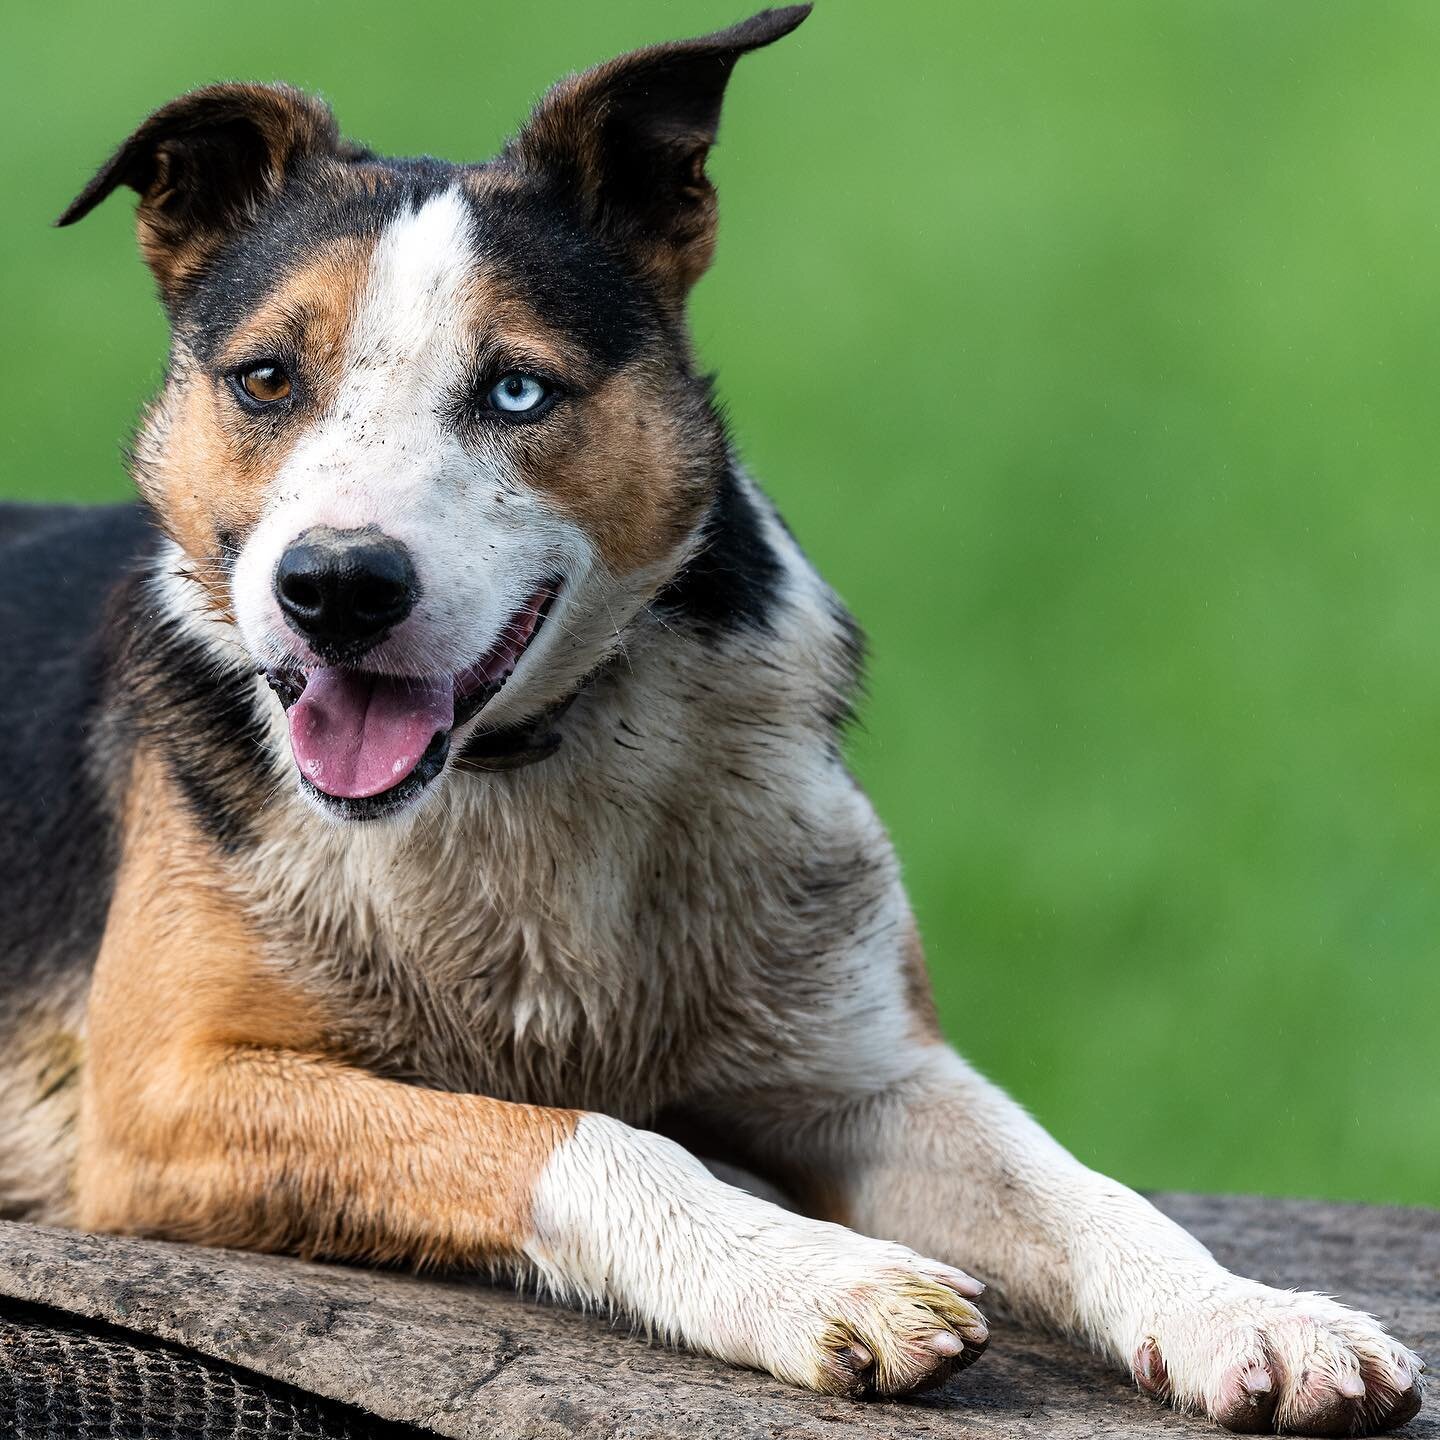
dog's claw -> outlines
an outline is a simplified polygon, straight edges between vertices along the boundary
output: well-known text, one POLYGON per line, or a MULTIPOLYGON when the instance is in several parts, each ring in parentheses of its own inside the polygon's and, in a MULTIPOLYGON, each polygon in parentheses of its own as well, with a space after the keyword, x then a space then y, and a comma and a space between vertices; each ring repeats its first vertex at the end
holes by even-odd
POLYGON ((858 1342, 851 1342, 846 1349, 846 1353, 857 1372, 862 1372, 872 1366, 874 1362, 874 1356, 868 1348, 858 1342))
POLYGON ((1374 1434, 1405 1424, 1421 1406, 1419 1359, 1383 1332, 1372 1318, 1350 1311, 1325 1297, 1274 1291, 1246 1282, 1236 1282, 1232 1301, 1226 1309, 1201 1312, 1209 1333, 1188 1316, 1166 1340, 1148 1336, 1135 1349, 1131 1368, 1140 1391, 1189 1412, 1206 1414, 1221 1427, 1239 1433, 1288 1433, 1337 1436, 1374 1434), (1234 1355, 1229 1364, 1216 1365, 1216 1348, 1234 1355))
POLYGON ((956 1267, 938 1264, 932 1264, 926 1267, 925 1273, 932 1279, 967 1299, 974 1300, 984 1294, 986 1287, 983 1282, 956 1267))
MULTIPOLYGON (((1258 1367, 1253 1367, 1242 1376, 1242 1383, 1245 1390, 1252 1395, 1259 1395, 1268 1394, 1273 1386, 1272 1377, 1266 1369, 1258 1367)), ((1363 1383, 1360 1391, 1363 1393, 1363 1383)))
POLYGON ((1137 1384, 1142 1391, 1156 1399, 1164 1399, 1168 1393, 1169 1385, 1163 1358, 1155 1340, 1147 1338, 1137 1350, 1132 1368, 1137 1384))

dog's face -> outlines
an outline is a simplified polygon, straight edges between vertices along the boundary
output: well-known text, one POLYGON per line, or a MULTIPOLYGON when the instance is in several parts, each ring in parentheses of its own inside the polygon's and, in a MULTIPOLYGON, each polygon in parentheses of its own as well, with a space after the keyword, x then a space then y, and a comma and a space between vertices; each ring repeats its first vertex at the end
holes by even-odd
POLYGON ((474 732, 515 725, 564 700, 609 653, 626 623, 676 572, 693 548, 727 457, 723 431, 692 363, 684 323, 684 298, 712 251, 716 205, 703 169, 729 73, 740 55, 789 32, 806 9, 765 13, 716 36, 642 51, 561 83, 497 160, 479 166, 379 159, 343 141, 321 103, 283 87, 225 85, 184 96, 144 122, 61 219, 75 221, 121 183, 139 191, 139 239, 173 322, 170 372, 137 444, 137 477, 213 611, 231 621, 286 711, 299 783, 323 806, 352 819, 396 812, 412 803, 474 732))

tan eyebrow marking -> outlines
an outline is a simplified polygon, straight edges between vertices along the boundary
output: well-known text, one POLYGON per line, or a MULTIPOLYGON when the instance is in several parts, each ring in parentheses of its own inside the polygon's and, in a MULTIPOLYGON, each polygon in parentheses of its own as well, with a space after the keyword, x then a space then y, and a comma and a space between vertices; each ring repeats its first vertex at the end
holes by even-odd
POLYGON ((476 341, 476 351, 483 364, 486 360, 518 364, 525 362, 579 384, 588 384, 593 378, 593 362, 583 348, 563 334, 544 324, 529 305, 508 286, 497 268, 482 261, 467 284, 462 304, 468 326, 476 341))
POLYGON ((317 372, 312 386, 325 381, 328 392, 333 394, 347 342, 367 281, 376 241, 374 237, 345 237, 318 253, 302 267, 288 275, 228 337, 222 353, 222 364, 235 364, 253 356, 257 347, 288 339, 304 351, 302 359, 317 372))
POLYGON ((347 237, 328 246, 278 285, 227 339, 219 364, 238 364, 288 337, 297 351, 308 398, 307 412, 278 427, 257 426, 216 380, 211 370, 182 354, 171 384, 153 411, 136 458, 141 489, 164 516, 169 535, 197 562, 196 575, 210 605, 220 614, 229 614, 229 586, 220 551, 242 541, 257 522, 278 472, 308 427, 308 420, 322 414, 342 379, 349 330, 367 279, 374 238, 347 237))

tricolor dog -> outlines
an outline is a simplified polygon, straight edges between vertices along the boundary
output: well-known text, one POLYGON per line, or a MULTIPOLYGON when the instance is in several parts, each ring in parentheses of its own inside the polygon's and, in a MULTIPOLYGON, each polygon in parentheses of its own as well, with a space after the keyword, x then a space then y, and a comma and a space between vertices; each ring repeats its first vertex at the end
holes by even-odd
POLYGON ((804 6, 765 12, 713 36, 645 49, 559 83, 499 157, 479 165, 383 158, 342 138, 323 103, 283 86, 218 84, 166 104, 125 141, 61 218, 76 222, 120 186, 138 192, 138 238, 173 327, 168 369, 132 452, 143 508, 0 510, 0 978, 0 1206, 8 1216, 219 1245, 522 1274, 568 1300, 615 1309, 655 1336, 834 1395, 895 1395, 937 1382, 986 1347, 985 1303, 1100 1348, 1155 1397, 1237 1429, 1361 1434, 1404 1422, 1420 1405, 1419 1359, 1367 1317, 1319 1295, 1280 1292, 1233 1274, 1133 1192, 1081 1165, 941 1040, 916 930, 884 829, 846 768, 839 741, 857 685, 859 632, 735 455, 686 331, 686 295, 711 260, 717 205, 704 167, 733 65, 802 22, 804 6), (739 1188, 734 1166, 774 1187, 739 1188))

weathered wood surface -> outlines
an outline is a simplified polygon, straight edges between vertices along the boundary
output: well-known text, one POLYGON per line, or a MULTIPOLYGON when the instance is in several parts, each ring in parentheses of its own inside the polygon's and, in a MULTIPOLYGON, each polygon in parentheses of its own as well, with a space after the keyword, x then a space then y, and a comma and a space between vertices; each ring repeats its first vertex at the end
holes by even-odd
MULTIPOLYGON (((835 1437, 1076 1437, 1211 1433, 1207 1425, 1156 1408, 1101 1362, 1062 1344, 996 1324, 989 1353, 939 1392, 901 1403, 858 1404, 805 1394, 763 1376, 650 1346, 604 1319, 538 1303, 482 1285, 0 1223, 0 1293, 154 1335, 386 1417, 472 1440, 585 1440, 704 1436, 708 1440, 829 1440, 835 1437)), ((1440 1211, 1180 1195, 1160 1197, 1161 1206, 1197 1232, 1231 1267, 1272 1283, 1322 1289, 1374 1313, 1433 1363, 1440 1354, 1440 1211)), ((1434 1395, 1403 1436, 1440 1437, 1434 1395)))

